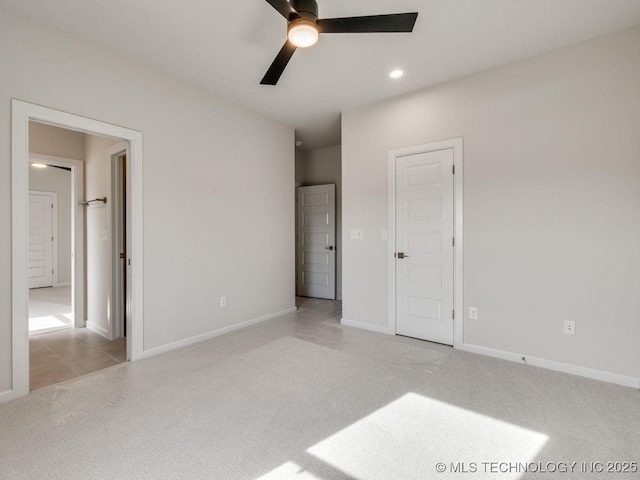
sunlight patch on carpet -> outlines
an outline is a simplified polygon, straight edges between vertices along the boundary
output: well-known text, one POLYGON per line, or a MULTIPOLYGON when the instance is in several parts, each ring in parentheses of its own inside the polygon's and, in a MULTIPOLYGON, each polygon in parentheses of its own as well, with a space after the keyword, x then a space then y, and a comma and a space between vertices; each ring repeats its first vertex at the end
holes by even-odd
MULTIPOLYGON (((425 397, 415 393, 409 393, 310 448, 307 452, 337 469, 358 479, 367 480, 398 478, 410 479, 439 478, 459 478, 460 473, 453 472, 454 468, 471 468, 473 463, 484 478, 494 478, 493 474, 485 472, 483 462, 531 462, 549 439, 547 435, 425 397), (441 472, 436 469, 440 461, 446 468, 441 472)), ((517 480, 522 474, 515 471, 495 474, 500 480, 517 480)))

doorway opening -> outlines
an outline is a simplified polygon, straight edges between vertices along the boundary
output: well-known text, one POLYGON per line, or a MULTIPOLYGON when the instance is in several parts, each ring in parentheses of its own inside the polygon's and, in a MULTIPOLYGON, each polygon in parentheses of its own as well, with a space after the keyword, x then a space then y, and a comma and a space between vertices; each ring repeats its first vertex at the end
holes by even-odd
POLYGON ((342 301, 342 228, 341 221, 342 207, 341 176, 342 162, 340 145, 313 150, 303 151, 297 143, 295 166, 296 194, 296 221, 295 262, 296 296, 318 298, 342 301))
POLYGON ((17 100, 12 100, 12 322, 12 399, 27 395, 31 389, 64 380, 128 360, 134 361, 141 358, 143 349, 142 256, 142 134, 135 131, 17 100), (37 288, 53 295, 55 288, 67 288, 72 301, 64 300, 70 310, 66 330, 29 336, 29 313, 37 307, 29 302, 29 293, 37 288), (48 224, 54 230, 52 216, 61 217, 60 195, 47 195, 53 190, 35 190, 30 187, 30 169, 33 163, 40 163, 42 170, 63 170, 71 174, 70 202, 66 203, 71 223, 68 241, 62 242, 61 228, 48 238, 48 224), (30 153, 30 125, 38 125, 42 128, 67 131, 85 138, 84 159, 73 159, 38 153, 30 153), (57 259, 61 259, 60 244, 70 245, 70 282, 63 281, 61 263, 48 270, 53 261, 55 246, 51 238, 57 242, 57 259), (110 148, 119 145, 120 169, 117 178, 110 175, 113 161, 110 148), (126 256, 120 261, 121 271, 112 273, 112 258, 115 249, 126 256), (117 297, 122 304, 121 316, 115 317, 111 303, 117 297), (117 246, 108 231, 126 232, 117 246), (57 196, 57 208, 52 206, 57 196), (54 212, 48 215, 46 207, 54 212), (116 199, 114 193, 123 195, 116 199))

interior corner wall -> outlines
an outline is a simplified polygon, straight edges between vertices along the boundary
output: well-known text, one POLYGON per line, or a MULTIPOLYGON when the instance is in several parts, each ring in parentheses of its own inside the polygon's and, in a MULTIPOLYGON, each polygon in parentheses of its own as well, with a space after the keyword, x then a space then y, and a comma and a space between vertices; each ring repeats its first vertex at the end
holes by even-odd
POLYGON ((338 300, 342 300, 342 212, 341 147, 339 146, 328 147, 311 151, 296 157, 296 182, 302 185, 308 186, 312 185, 335 184, 336 189, 336 296, 338 300))
POLYGON ((11 390, 11 310, 11 102, 13 98, 140 131, 143 137, 144 258, 132 260, 144 262, 144 351, 195 339, 295 307, 294 266, 294 131, 290 127, 240 107, 107 50, 0 9, 0 63, 4 66, 0 88, 0 393, 11 390), (219 309, 217 297, 227 296, 227 308, 219 309))
POLYGON ((376 326, 387 326, 387 243, 380 240, 379 232, 387 227, 387 151, 457 137, 464 138, 464 343, 633 377, 640 378, 640 248, 640 87, 640 27, 635 27, 366 107, 344 112, 342 125, 343 235, 343 318, 376 326), (351 242, 345 233, 351 228, 364 229, 365 240, 351 242), (576 321, 575 336, 563 334, 564 320, 576 321), (466 314, 469 306, 478 308, 479 320, 469 320, 466 314))

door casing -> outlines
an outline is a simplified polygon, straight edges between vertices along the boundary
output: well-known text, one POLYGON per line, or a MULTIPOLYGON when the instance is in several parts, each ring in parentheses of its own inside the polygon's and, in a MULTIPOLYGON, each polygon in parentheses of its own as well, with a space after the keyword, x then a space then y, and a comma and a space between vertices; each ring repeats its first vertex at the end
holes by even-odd
MULTIPOLYGON (((336 296, 336 206, 335 184, 323 184, 325 185, 302 186, 298 187, 296 192, 297 204, 296 238, 297 263, 296 267, 297 277, 297 295, 335 300, 336 296), (305 253, 313 254, 317 256, 326 255, 328 280, 326 292, 313 292, 305 289, 304 279, 305 275, 305 253), (316 225, 321 231, 315 234, 321 234, 322 227, 326 227, 327 239, 324 243, 309 246, 315 251, 306 253, 305 232, 305 213, 304 208, 308 208, 315 212, 310 215, 316 216, 323 208, 328 209, 326 225, 316 225), (311 196, 326 195, 326 205, 305 205, 304 200, 307 195, 311 196)), ((325 272, 315 272, 320 274, 325 272)))
POLYGON ((12 98, 11 142, 12 260, 11 269, 12 285, 12 387, 10 396, 12 400, 29 394, 28 285, 27 267, 28 203, 29 133, 29 121, 33 120, 41 123, 86 133, 128 141, 130 146, 131 194, 132 229, 131 236, 131 251, 127 260, 131 260, 132 280, 131 322, 127 343, 127 358, 131 361, 142 359, 144 350, 143 335, 144 330, 143 273, 143 174, 142 133, 134 130, 45 107, 12 98))
MULTIPOLYGON (((130 188, 129 181, 130 176, 129 163, 125 161, 124 172, 122 165, 122 156, 128 157, 128 146, 126 142, 119 142, 109 148, 110 168, 111 201, 112 269, 111 302, 110 315, 112 320, 110 329, 111 339, 121 338, 125 333, 124 317, 128 315, 131 296, 131 287, 130 268, 126 267, 127 258, 120 259, 120 252, 129 252, 130 248, 131 217, 129 197, 130 188), (123 173, 126 185, 123 193, 121 182, 123 173), (123 219, 123 200, 126 213, 123 219), (123 238, 123 227, 126 238, 123 238), (126 284, 126 292, 122 286, 126 284)), ((131 318, 127 318, 128 325, 131 318)))
POLYGON ((447 149, 454 149, 453 164, 455 169, 454 180, 454 235, 455 239, 454 252, 454 303, 455 307, 454 328, 454 347, 459 347, 464 343, 463 326, 464 310, 463 249, 463 139, 460 137, 447 140, 424 144, 388 151, 388 293, 388 332, 396 335, 396 265, 395 261, 396 241, 396 158, 447 149))

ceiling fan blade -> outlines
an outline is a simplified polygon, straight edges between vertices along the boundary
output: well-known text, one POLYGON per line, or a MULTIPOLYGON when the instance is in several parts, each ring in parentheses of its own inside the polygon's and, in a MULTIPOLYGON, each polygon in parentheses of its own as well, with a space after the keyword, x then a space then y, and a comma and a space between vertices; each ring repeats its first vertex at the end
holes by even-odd
POLYGON ((325 19, 318 20, 317 23, 320 33, 365 33, 388 32, 412 32, 418 15, 418 13, 403 13, 401 14, 375 15, 371 16, 352 17, 325 19))
POLYGON ((269 4, 283 16, 288 20, 292 20, 299 17, 299 15, 295 9, 289 4, 287 0, 266 0, 269 4))
POLYGON ((270 67, 261 82, 262 85, 276 85, 292 56, 297 48, 296 46, 287 41, 278 54, 270 67))

